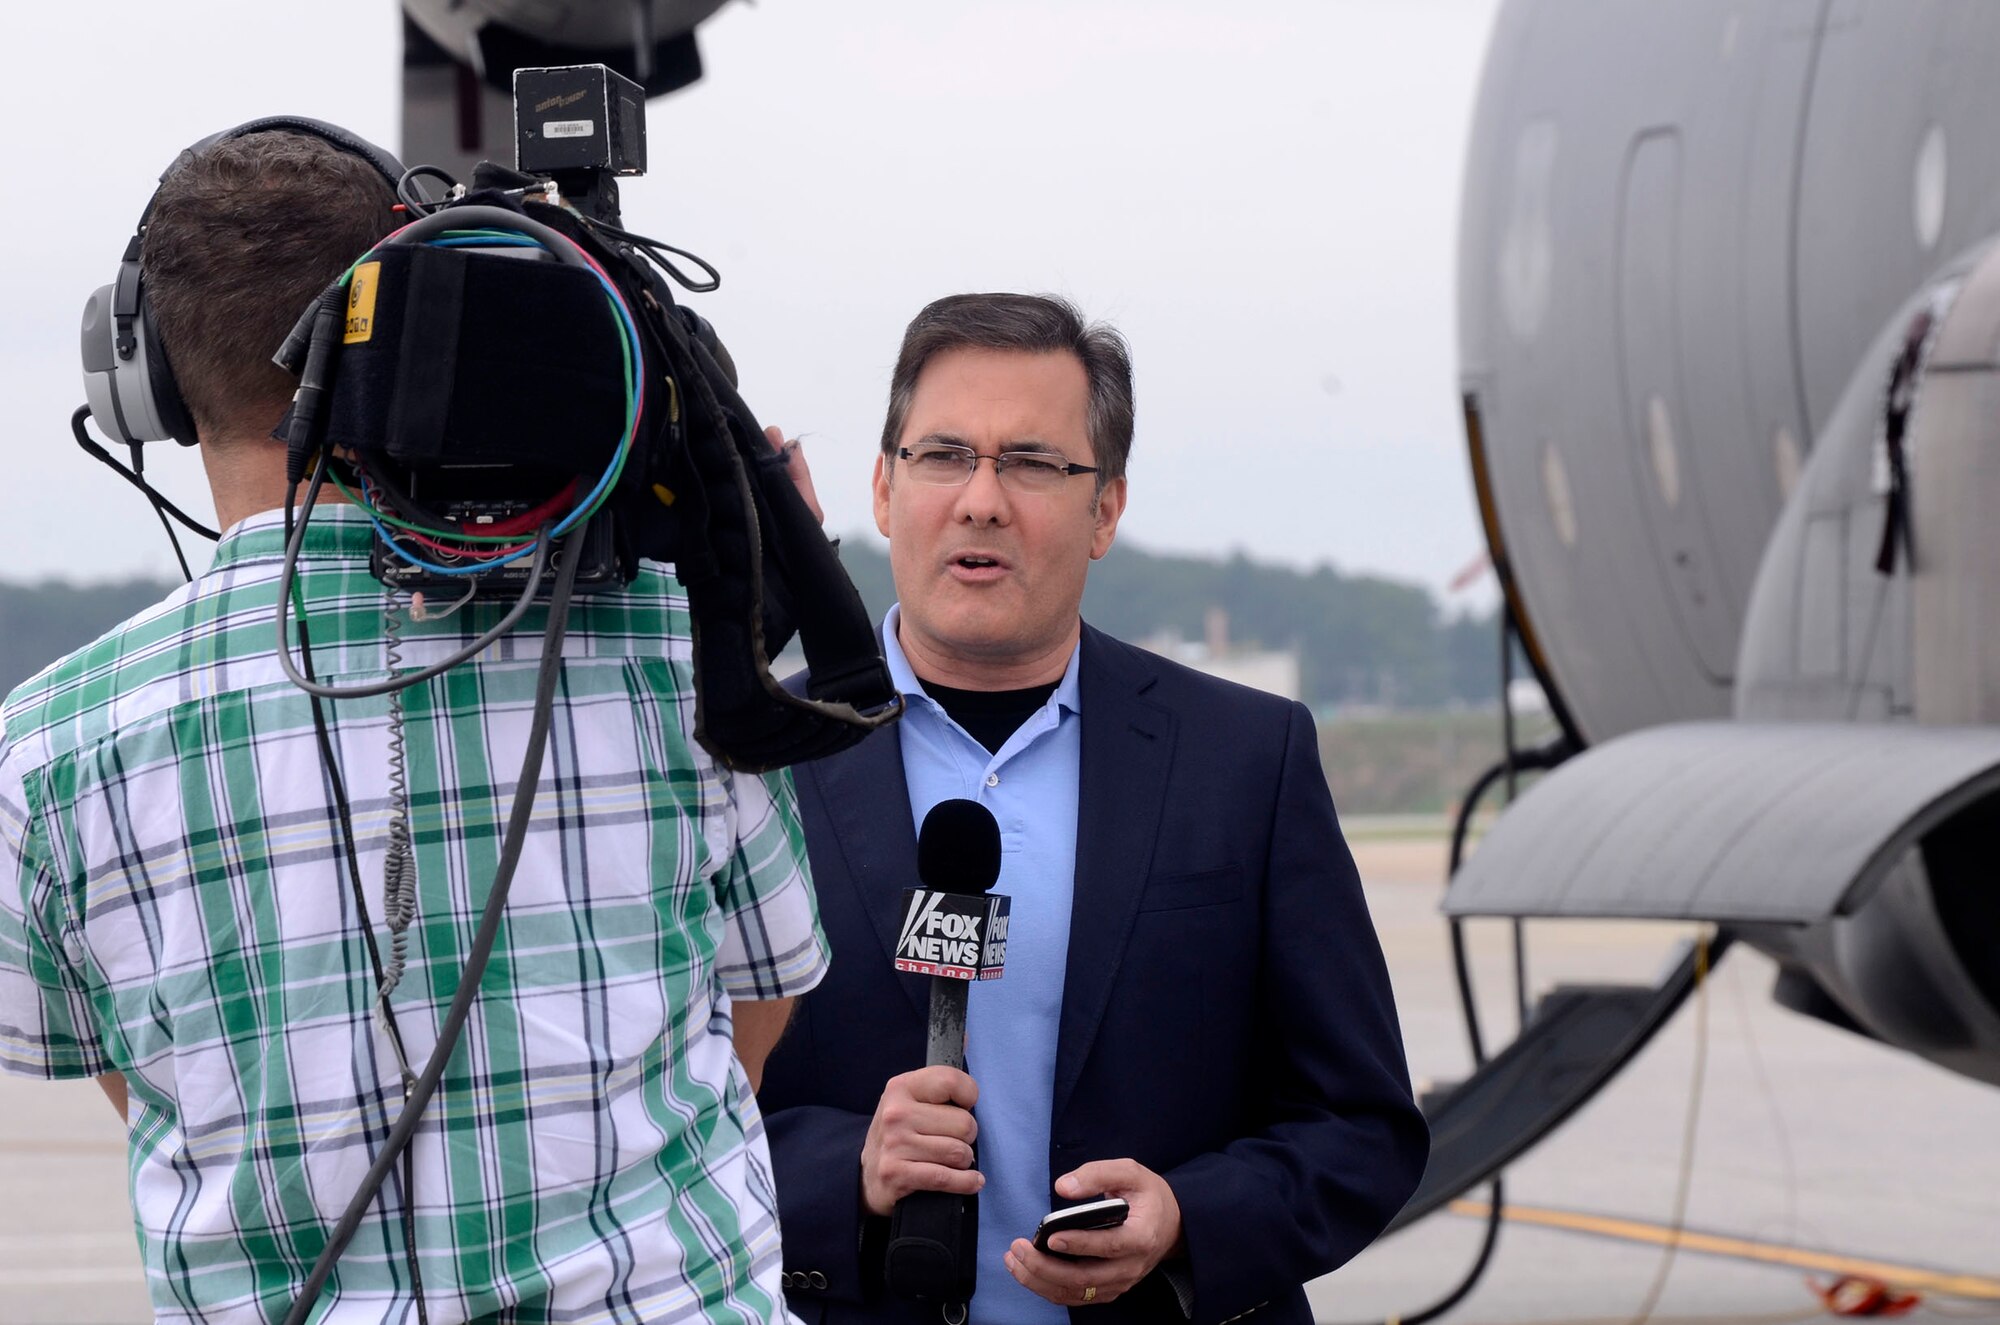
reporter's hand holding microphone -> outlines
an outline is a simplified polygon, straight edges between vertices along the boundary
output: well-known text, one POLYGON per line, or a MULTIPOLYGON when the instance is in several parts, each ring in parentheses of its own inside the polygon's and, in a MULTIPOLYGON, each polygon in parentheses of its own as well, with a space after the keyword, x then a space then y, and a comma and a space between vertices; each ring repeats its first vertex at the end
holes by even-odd
POLYGON ((869 1127, 861 1155, 863 1205, 872 1216, 889 1217, 897 1203, 913 1192, 929 1191, 975 1196, 985 1181, 974 1165, 977 1122, 970 1111, 977 1101, 978 1086, 966 1072, 946 1066, 929 1066, 888 1080, 869 1127))

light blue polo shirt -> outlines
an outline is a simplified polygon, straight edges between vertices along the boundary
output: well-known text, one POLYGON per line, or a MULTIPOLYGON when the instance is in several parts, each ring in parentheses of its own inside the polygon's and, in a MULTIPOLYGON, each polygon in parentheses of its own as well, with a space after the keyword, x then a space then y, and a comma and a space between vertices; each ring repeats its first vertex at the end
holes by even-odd
POLYGON ((936 803, 953 798, 973 799, 992 810, 1001 832, 1002 860, 996 891, 1012 898, 1005 977, 976 984, 968 994, 967 1064, 978 1086, 978 1163, 988 1182, 979 1196, 978 1280, 970 1316, 980 1325, 1067 1325, 1069 1313, 1017 1284, 1003 1262, 1013 1240, 1029 1236, 1050 1205, 1049 1153, 1054 1076, 1075 877, 1080 757, 1080 714, 1077 652, 1044 707, 1028 717, 997 753, 990 753, 924 692, 897 640, 900 607, 892 607, 883 624, 884 658, 908 706, 899 728, 914 829, 936 803))

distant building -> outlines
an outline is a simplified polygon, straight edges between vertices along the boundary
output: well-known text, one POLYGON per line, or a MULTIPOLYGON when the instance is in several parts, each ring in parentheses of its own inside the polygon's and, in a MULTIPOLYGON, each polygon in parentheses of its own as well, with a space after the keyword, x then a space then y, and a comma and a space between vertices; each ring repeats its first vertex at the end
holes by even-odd
POLYGON ((1138 641, 1142 647, 1207 674, 1295 700, 1303 698, 1300 659, 1298 649, 1268 650, 1252 646, 1240 646, 1230 643, 1227 611, 1216 605, 1205 613, 1205 638, 1194 642, 1176 633, 1163 632, 1138 641))

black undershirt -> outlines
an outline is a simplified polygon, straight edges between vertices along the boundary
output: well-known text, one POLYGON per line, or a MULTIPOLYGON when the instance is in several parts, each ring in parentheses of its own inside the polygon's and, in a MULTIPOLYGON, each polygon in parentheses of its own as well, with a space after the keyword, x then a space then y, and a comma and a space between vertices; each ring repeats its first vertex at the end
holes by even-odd
POLYGON ((1045 705, 1060 680, 1024 689, 997 691, 979 691, 954 688, 920 680, 926 693, 942 707, 950 718, 992 753, 996 753, 1026 720, 1045 705))

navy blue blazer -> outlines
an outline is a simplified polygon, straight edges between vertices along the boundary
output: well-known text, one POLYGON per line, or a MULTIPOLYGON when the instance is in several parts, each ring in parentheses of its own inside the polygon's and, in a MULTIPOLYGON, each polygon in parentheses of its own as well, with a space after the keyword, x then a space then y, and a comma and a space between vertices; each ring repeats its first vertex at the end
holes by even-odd
MULTIPOLYGON (((1341 1265, 1375 1238, 1416 1187, 1428 1153, 1428 1132, 1412 1098, 1386 969, 1322 772, 1312 720, 1302 705, 1205 676, 1083 627, 1079 828, 1071 937, 1057 1051, 1048 1181, 1089 1160, 1132 1157, 1166 1177, 1181 1207, 1196 1322, 1220 1322, 1254 1310, 1256 1322, 1311 1322, 1302 1284, 1341 1265)), ((802 1002, 766 1069, 760 1096, 775 1166, 790 1306, 807 1322, 936 1321, 939 1315, 881 1295, 876 1237, 859 1212, 859 1154, 884 1082, 924 1064, 927 981, 892 969, 901 890, 916 883, 915 840, 897 730, 890 727, 843 753, 797 769, 797 787, 833 970, 802 1002)), ((1171 1290, 1158 1272, 1119 1301, 1071 1310, 1077 1325, 1182 1319, 1171 1290)))

